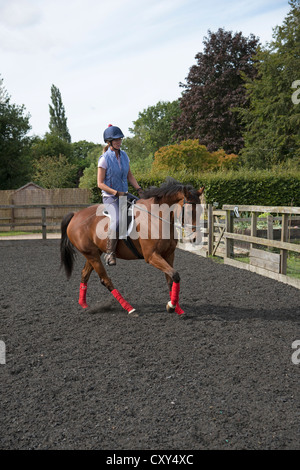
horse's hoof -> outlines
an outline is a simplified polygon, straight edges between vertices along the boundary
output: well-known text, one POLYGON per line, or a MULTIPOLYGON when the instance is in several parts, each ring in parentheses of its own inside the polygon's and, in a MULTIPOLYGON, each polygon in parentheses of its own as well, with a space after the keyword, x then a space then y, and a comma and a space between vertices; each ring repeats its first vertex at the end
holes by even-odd
POLYGON ((128 310, 128 314, 129 316, 134 318, 139 317, 139 316, 138 312, 134 309, 133 309, 129 311, 128 310))
POLYGON ((175 310, 176 306, 173 306, 169 301, 166 306, 166 309, 168 313, 173 313, 175 310))
POLYGON ((186 313, 183 311, 182 313, 178 313, 177 316, 180 318, 186 318, 186 313))

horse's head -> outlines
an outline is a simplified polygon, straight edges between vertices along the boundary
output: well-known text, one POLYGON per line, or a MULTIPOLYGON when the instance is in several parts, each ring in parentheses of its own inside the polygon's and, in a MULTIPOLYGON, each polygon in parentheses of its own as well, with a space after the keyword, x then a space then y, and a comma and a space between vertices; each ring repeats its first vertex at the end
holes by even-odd
POLYGON ((204 191, 204 187, 202 187, 198 190, 197 190, 190 186, 184 186, 183 189, 183 202, 185 202, 187 201, 192 204, 199 204, 200 202, 200 198, 204 191))
MULTIPOLYGON (((172 178, 167 178, 167 180, 158 187, 151 187, 143 192, 142 200, 150 199, 161 207, 165 207, 169 206, 171 212, 174 214, 176 225, 183 225, 184 232, 185 234, 190 233, 189 237, 196 238, 196 233, 192 234, 192 232, 195 232, 199 231, 200 207, 201 202, 200 198, 204 190, 204 186, 198 190, 191 185, 185 185, 172 178)), ((166 218, 164 214, 161 214, 162 219, 166 218)))
POLYGON ((182 207, 182 224, 185 235, 185 238, 189 238, 191 241, 195 241, 197 237, 197 234, 200 230, 200 212, 201 196, 204 191, 204 186, 198 190, 190 187, 183 187, 183 196, 179 203, 182 207))

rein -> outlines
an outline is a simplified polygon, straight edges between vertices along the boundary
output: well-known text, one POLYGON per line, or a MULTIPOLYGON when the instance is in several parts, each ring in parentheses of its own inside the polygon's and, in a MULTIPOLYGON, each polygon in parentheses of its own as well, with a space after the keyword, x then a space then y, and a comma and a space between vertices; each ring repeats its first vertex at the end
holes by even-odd
MULTIPOLYGON (((161 217, 155 214, 153 214, 148 210, 144 208, 137 205, 136 202, 128 200, 129 205, 133 205, 140 210, 146 212, 151 215, 151 216, 170 224, 171 226, 172 222, 168 220, 161 217)), ((185 228, 184 227, 188 228, 197 229, 195 230, 202 228, 202 225, 195 225, 187 224, 183 226, 182 224, 173 223, 175 227, 181 229, 185 228)), ((184 202, 182 208, 182 216, 184 216, 184 206, 188 204, 192 204, 190 205, 197 204, 190 201, 186 201, 184 197, 184 202)))
MULTIPOLYGON (((148 210, 143 207, 137 205, 136 202, 139 199, 134 196, 133 195, 134 200, 127 199, 127 203, 133 206, 134 206, 138 209, 151 215, 151 216, 156 218, 171 225, 172 223, 171 221, 163 218, 155 214, 153 214, 148 210)), ((201 228, 204 225, 200 225, 186 224, 185 225, 176 223, 173 222, 174 227, 178 228, 178 229, 182 230, 185 228, 189 228, 197 230, 201 228)), ((187 201, 184 197, 184 202, 182 208, 182 217, 184 217, 184 211, 185 205, 190 204, 197 204, 190 201, 187 201)), ((87 220, 94 217, 94 214, 92 214, 88 216, 79 224, 81 225, 86 224, 87 220)))

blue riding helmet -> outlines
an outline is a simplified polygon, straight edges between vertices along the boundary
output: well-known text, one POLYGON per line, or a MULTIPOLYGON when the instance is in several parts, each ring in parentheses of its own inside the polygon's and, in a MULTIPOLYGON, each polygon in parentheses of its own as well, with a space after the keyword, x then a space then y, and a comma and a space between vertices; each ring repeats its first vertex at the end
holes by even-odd
POLYGON ((124 138, 124 136, 120 128, 116 126, 110 125, 109 125, 107 129, 105 129, 103 136, 104 143, 105 142, 109 142, 120 138, 124 138))

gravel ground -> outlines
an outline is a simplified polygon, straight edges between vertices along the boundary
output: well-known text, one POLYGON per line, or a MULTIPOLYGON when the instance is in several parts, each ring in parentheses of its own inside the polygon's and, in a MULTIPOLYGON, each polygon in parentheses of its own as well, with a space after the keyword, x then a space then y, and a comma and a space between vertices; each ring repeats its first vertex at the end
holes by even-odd
POLYGON ((300 366, 292 363, 292 342, 299 340, 300 290, 246 271, 223 265, 181 250, 176 250, 175 266, 181 276, 180 306, 188 312, 185 318, 166 312, 165 307, 169 297, 164 275, 141 260, 131 262, 118 260, 116 267, 108 268, 115 286, 141 316, 131 319, 93 273, 89 282, 87 298, 91 308, 83 311, 77 304, 83 257, 78 256, 72 277, 68 282, 60 269, 59 240, 0 241, 1 288, 0 297, 0 339, 6 345, 6 364, 0 364, 1 388, 1 414, 0 449, 31 449, 136 450, 267 449, 299 449, 299 382, 300 366))

